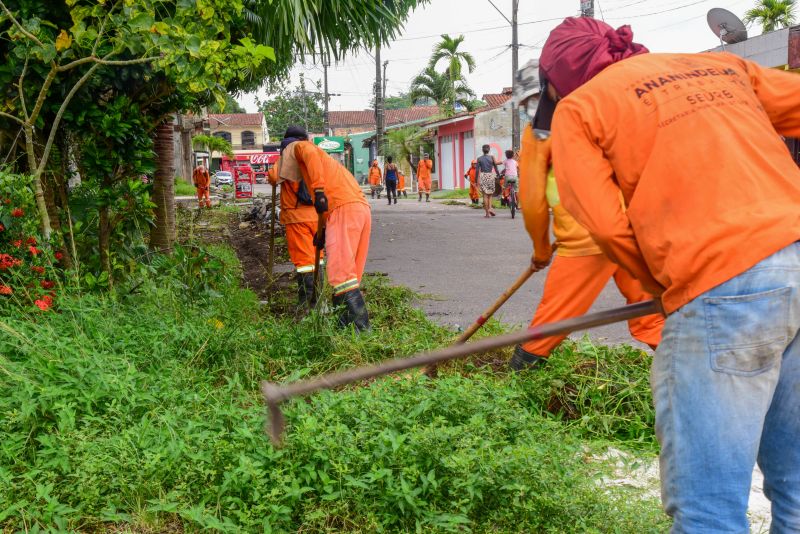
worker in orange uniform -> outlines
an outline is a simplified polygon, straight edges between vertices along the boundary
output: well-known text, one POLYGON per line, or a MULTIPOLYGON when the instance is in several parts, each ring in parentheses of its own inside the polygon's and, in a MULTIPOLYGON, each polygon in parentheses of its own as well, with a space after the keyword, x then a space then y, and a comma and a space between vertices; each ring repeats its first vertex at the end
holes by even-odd
POLYGON ((433 163, 428 153, 424 153, 423 158, 419 162, 417 168, 417 173, 419 197, 417 201, 421 202, 423 193, 425 193, 426 198, 426 202, 430 202, 431 182, 431 172, 433 163))
POLYGON ((652 54, 635 42, 629 25, 616 30, 595 18, 568 18, 552 31, 543 48, 539 65, 549 95, 559 103, 553 119, 553 161, 563 206, 590 232, 605 255, 638 278, 646 289, 659 296, 667 318, 650 374, 655 410, 655 430, 660 443, 660 471, 663 504, 676 533, 749 532, 747 509, 755 463, 764 474, 763 493, 771 502, 771 533, 800 533, 800 171, 781 137, 800 137, 800 76, 763 66, 728 53, 652 54), (629 209, 623 210, 619 202, 620 191, 629 209))
POLYGON ((290 259, 295 267, 299 301, 300 305, 316 305, 316 292, 314 286, 314 277, 316 254, 314 242, 318 226, 318 216, 313 206, 313 200, 303 182, 281 181, 278 175, 279 160, 269 169, 268 176, 269 184, 276 185, 280 183, 280 222, 285 228, 288 251, 290 259))
MULTIPOLYGON (((605 256, 586 230, 575 221, 561 204, 557 186, 551 168, 551 152, 550 123, 555 105, 544 96, 539 103, 533 124, 528 124, 523 131, 519 167, 519 202, 523 209, 525 227, 533 242, 534 252, 532 263, 537 270, 546 267, 555 253, 555 257, 547 274, 542 297, 530 326, 553 322, 581 315, 587 312, 612 277, 629 304, 652 299, 636 279, 605 256), (553 214, 552 229, 558 245, 555 251, 550 241, 551 229, 550 209, 553 214)), ((516 347, 511 362, 513 370, 520 370, 544 363, 552 350, 564 340, 566 334, 527 342, 516 347)), ((659 344, 664 318, 659 314, 632 319, 628 322, 630 334, 653 349, 659 344)), ((519 107, 526 110, 529 100, 539 93, 538 65, 535 61, 527 63, 517 78, 517 98, 519 107)))
POLYGON ((405 180, 405 176, 402 171, 398 167, 398 186, 397 191, 398 195, 402 195, 405 199, 408 197, 406 189, 405 180))
POLYGON ((377 198, 380 199, 381 189, 381 185, 382 173, 380 169, 378 160, 374 160, 369 170, 368 181, 370 185, 372 199, 376 198, 376 192, 377 194, 377 198))
POLYGON ((339 325, 345 327, 352 324, 359 333, 370 329, 368 313, 360 286, 367 258, 371 226, 370 207, 354 177, 346 168, 309 140, 305 130, 298 126, 289 126, 281 143, 281 165, 278 172, 280 178, 293 181, 302 180, 313 194, 316 213, 327 215, 326 229, 319 244, 326 248, 328 282, 333 288, 333 300, 335 307, 340 308, 339 325))
POLYGON ((469 197, 473 205, 478 205, 480 198, 480 193, 477 181, 477 164, 476 160, 472 160, 470 168, 467 171, 464 176, 469 182, 469 197))
POLYGON ((201 163, 194 169, 192 177, 198 199, 199 209, 204 207, 211 208, 210 193, 210 175, 208 169, 201 163))

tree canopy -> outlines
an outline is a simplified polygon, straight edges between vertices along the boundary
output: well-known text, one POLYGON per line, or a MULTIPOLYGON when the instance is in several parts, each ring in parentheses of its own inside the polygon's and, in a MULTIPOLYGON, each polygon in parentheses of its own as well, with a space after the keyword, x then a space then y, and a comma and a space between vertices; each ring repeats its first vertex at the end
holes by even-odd
POLYGON ((755 23, 760 24, 764 33, 773 31, 791 26, 795 23, 796 17, 795 11, 796 5, 796 0, 758 0, 755 6, 746 12, 743 21, 748 24, 755 23))
POLYGON ((318 83, 314 91, 308 89, 302 76, 296 89, 277 88, 274 93, 265 100, 257 100, 259 108, 267 118, 269 131, 276 135, 282 135, 288 126, 295 124, 304 126, 308 132, 322 132, 324 125, 324 99, 318 83))

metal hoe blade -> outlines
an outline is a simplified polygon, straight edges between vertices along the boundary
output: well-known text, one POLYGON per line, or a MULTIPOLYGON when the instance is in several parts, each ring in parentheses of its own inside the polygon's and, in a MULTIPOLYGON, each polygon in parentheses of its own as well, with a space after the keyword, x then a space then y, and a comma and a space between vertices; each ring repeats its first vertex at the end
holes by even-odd
POLYGON ((315 378, 296 382, 285 386, 262 381, 261 390, 268 408, 269 418, 266 430, 275 446, 281 446, 285 420, 280 408, 280 404, 291 397, 306 395, 321 389, 329 389, 403 370, 461 358, 532 340, 610 324, 638 317, 663 312, 659 302, 651 300, 543 325, 491 338, 484 339, 471 343, 454 345, 437 351, 420 353, 410 357, 390 360, 382 363, 329 374, 315 378))

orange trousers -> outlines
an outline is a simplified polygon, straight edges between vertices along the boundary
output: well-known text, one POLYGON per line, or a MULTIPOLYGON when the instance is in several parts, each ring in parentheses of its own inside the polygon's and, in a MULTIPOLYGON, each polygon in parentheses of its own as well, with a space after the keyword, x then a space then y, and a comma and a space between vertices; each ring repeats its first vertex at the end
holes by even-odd
POLYGON ((208 186, 203 188, 198 187, 196 190, 199 206, 201 208, 205 206, 211 208, 210 194, 208 186))
POLYGON ((333 287, 334 294, 338 295, 359 288, 367 258, 371 228, 371 212, 369 206, 360 202, 352 202, 335 207, 327 217, 326 234, 327 272, 329 284, 333 287))
POLYGON ((478 187, 475 183, 471 182, 470 181, 469 192, 469 198, 472 200, 478 200, 481 198, 481 194, 478 187))
POLYGON ((315 254, 316 250, 313 243, 313 239, 318 227, 317 221, 306 222, 290 223, 285 226, 288 251, 290 259, 294 265, 297 273, 313 272, 315 264, 315 254))
MULTIPOLYGON (((618 288, 629 304, 651 299, 651 295, 644 290, 639 282, 626 271, 609 260, 601 254, 587 256, 571 257, 555 256, 546 278, 542 299, 535 313, 531 326, 557 321, 582 315, 587 312, 612 276, 618 288)), ((654 348, 659 344, 665 319, 662 315, 655 314, 628 320, 629 331, 634 338, 654 348)), ((565 339, 566 335, 527 342, 521 346, 525 351, 544 357, 549 356, 550 352, 565 339)))
POLYGON ((431 191, 431 185, 432 181, 430 177, 426 178, 418 178, 418 192, 429 194, 431 191))

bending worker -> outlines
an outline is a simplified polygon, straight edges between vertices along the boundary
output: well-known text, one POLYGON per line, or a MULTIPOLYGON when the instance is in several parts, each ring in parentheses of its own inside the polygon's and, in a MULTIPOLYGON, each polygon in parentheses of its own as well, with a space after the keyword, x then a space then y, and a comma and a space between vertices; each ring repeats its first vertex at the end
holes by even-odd
POLYGON ((326 228, 323 238, 327 259, 328 282, 333 288, 333 304, 340 309, 339 325, 343 327, 353 324, 357 331, 369 330, 368 312, 360 286, 367 258, 371 225, 371 215, 369 206, 357 182, 347 169, 310 141, 305 130, 298 126, 289 126, 281 143, 281 165, 279 171, 280 178, 293 181, 302 180, 314 196, 314 208, 318 214, 327 214, 326 228))
POLYGON ((281 181, 278 176, 278 170, 280 158, 268 171, 268 182, 273 185, 280 183, 280 222, 285 228, 288 251, 290 259, 295 267, 298 286, 299 303, 314 305, 316 300, 314 284, 315 256, 316 251, 314 241, 318 226, 318 217, 313 205, 313 200, 303 182, 281 181))
POLYGON ((433 163, 428 153, 423 153, 423 159, 419 161, 417 168, 417 173, 419 197, 417 201, 421 202, 423 193, 425 192, 426 202, 430 202, 431 182, 431 172, 433 163))
POLYGON ((210 174, 206 167, 201 163, 194 169, 192 178, 193 180, 194 187, 195 185, 199 208, 205 207, 209 208, 211 207, 210 194, 210 174))
MULTIPOLYGON (((534 246, 533 265, 537 270, 546 267, 555 255, 547 275, 542 298, 531 322, 531 327, 585 314, 589 309, 612 277, 628 304, 653 299, 633 276, 607 258, 585 229, 574 220, 561 204, 558 189, 551 168, 551 151, 550 126, 554 103, 542 94, 533 123, 526 126, 522 135, 519 168, 519 200, 523 210, 523 219, 534 246), (556 251, 550 242, 550 209, 553 213, 552 229, 558 244, 556 251)), ((516 347, 511 362, 511 367, 517 371, 544 363, 551 351, 565 339, 565 335, 530 341, 516 347)), ((629 330, 633 337, 655 349, 659 343, 664 320, 660 314, 628 320, 629 330)), ((532 61, 522 70, 517 82, 521 99, 519 105, 524 110, 528 99, 539 93, 538 64, 532 61)))
POLYGON ((646 48, 633 42, 630 26, 615 30, 598 20, 568 18, 551 33, 541 53, 540 69, 552 99, 561 99, 553 119, 553 160, 562 204, 590 233, 606 255, 640 280, 647 290, 658 295, 668 316, 651 371, 657 435, 661 445, 662 501, 677 533, 749 532, 747 511, 752 472, 757 461, 764 475, 764 493, 771 501, 773 533, 800 533, 800 241, 800 171, 780 136, 800 137, 800 76, 767 68, 727 53, 679 54, 648 54, 646 48), (620 207, 620 190, 629 210, 620 207))

